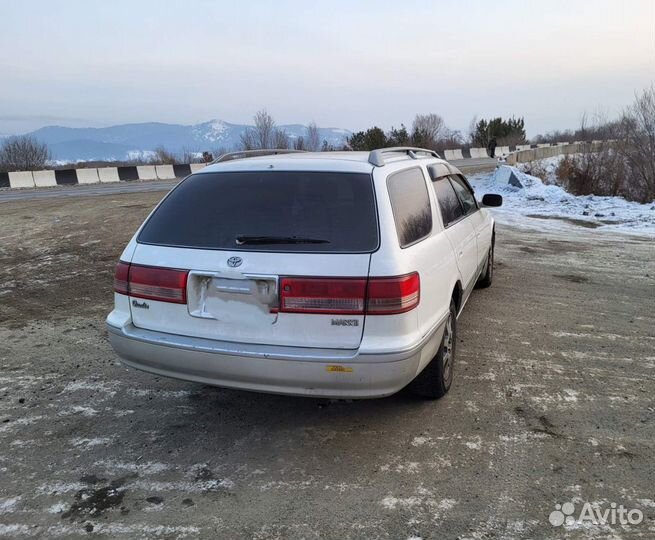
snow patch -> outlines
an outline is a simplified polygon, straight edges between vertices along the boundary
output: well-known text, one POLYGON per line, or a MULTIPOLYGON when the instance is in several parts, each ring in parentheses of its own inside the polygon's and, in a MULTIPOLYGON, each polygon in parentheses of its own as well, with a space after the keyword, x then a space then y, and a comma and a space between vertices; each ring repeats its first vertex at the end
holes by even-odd
POLYGON ((96 446, 103 445, 111 443, 114 439, 114 437, 108 437, 86 438, 79 437, 70 439, 71 445, 75 447, 81 447, 90 448, 96 446))
POLYGON ((92 417, 97 415, 98 411, 90 407, 78 406, 72 406, 61 410, 58 414, 61 416, 69 416, 77 414, 87 417, 92 417))
POLYGON ((194 136, 213 143, 223 140, 228 129, 228 126, 223 121, 214 119, 205 124, 200 124, 202 125, 193 129, 194 136))
POLYGON ((115 383, 111 384, 102 382, 80 381, 69 383, 63 389, 64 392, 71 392, 87 390, 90 391, 107 393, 112 398, 116 393, 114 388, 118 385, 115 383))
POLYGON ((153 161, 157 156, 156 152, 147 150, 129 150, 126 155, 128 161, 132 161, 142 163, 147 163, 153 161))
POLYGON ((0 514, 14 512, 17 504, 22 497, 18 496, 16 497, 0 500, 0 514))
POLYGON ((157 474, 170 469, 172 467, 167 464, 157 462, 135 463, 123 462, 108 460, 95 461, 94 466, 103 468, 109 471, 126 471, 138 473, 146 475, 157 474))
POLYGON ((470 182, 478 198, 488 193, 496 193, 503 196, 503 207, 490 209, 493 215, 503 222, 520 226, 527 226, 543 228, 558 228, 583 225, 589 228, 651 237, 655 237, 655 203, 642 204, 625 200, 621 197, 579 196, 572 195, 556 184, 547 185, 539 178, 523 173, 519 169, 508 166, 500 166, 492 173, 481 173, 470 177, 470 182), (512 174, 523 187, 517 187, 507 183, 512 174))
POLYGON ((68 505, 62 502, 58 502, 50 506, 47 511, 51 514, 58 514, 63 512, 67 510, 68 509, 68 505))
POLYGON ((421 446, 427 443, 430 439, 430 438, 422 436, 420 436, 414 438, 411 443, 414 446, 421 446))
POLYGON ((480 450, 482 447, 482 441, 481 437, 478 436, 473 438, 473 440, 469 441, 465 441, 464 443, 469 449, 476 450, 480 450))

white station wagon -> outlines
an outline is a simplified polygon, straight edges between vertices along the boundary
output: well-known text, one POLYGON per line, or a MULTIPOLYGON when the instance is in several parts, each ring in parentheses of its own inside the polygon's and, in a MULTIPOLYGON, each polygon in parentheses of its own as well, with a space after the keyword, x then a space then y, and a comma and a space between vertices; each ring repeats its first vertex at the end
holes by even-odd
POLYGON ((159 375, 224 387, 273 393, 342 398, 364 398, 388 396, 409 385, 422 396, 437 398, 449 391, 453 378, 457 318, 476 284, 491 285, 494 253, 494 220, 483 206, 500 206, 502 197, 488 194, 478 203, 468 182, 458 169, 428 150, 404 147, 361 152, 295 153, 280 151, 229 154, 182 181, 154 209, 124 250, 114 276, 115 307, 107 319, 110 343, 126 365, 159 375))

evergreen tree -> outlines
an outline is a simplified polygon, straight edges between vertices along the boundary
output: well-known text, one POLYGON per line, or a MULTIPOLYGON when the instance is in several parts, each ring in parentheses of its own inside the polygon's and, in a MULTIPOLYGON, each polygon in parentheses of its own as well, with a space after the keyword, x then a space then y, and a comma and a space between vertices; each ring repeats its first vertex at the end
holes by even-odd
POLYGON ((486 147, 491 139, 495 137, 499 144, 520 144, 526 142, 526 135, 524 122, 524 118, 511 118, 504 120, 500 116, 489 120, 481 119, 476 125, 473 139, 473 143, 480 147, 486 147))

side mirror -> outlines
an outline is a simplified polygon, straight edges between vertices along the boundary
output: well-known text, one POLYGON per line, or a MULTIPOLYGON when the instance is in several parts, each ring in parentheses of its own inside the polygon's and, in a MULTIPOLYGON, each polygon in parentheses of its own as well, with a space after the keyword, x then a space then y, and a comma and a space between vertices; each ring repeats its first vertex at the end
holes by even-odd
POLYGON ((498 207, 502 206, 503 200, 501 195, 495 194, 485 194, 482 199, 482 205, 486 207, 498 207))

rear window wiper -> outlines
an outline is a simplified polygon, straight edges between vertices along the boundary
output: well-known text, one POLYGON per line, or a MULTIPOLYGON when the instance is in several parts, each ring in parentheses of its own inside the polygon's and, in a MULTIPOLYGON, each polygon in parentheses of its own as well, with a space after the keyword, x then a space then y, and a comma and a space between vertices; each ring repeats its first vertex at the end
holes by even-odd
POLYGON ((254 236, 240 235, 235 238, 236 244, 241 245, 249 244, 253 245, 260 244, 323 244, 330 243, 329 240, 296 236, 254 236))

